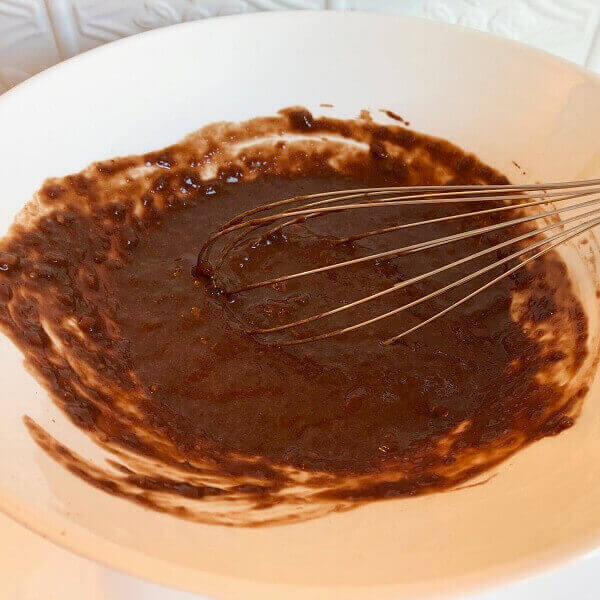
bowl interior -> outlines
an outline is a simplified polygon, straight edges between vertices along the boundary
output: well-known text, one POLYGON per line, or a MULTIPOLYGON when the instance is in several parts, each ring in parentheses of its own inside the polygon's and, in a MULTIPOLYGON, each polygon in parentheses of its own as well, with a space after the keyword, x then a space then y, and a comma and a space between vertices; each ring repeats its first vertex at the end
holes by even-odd
MULTIPOLYGON (((288 105, 304 105, 319 113, 347 118, 369 108, 376 119, 387 119, 378 109, 389 108, 407 118, 415 130, 443 137, 469 150, 516 182, 552 181, 600 176, 600 81, 582 70, 534 50, 465 29, 420 20, 370 15, 325 13, 277 13, 190 23, 130 38, 83 55, 38 76, 0 98, 2 186, 0 190, 0 229, 2 233, 46 176, 76 172, 94 160, 160 148, 207 123, 270 114, 288 105)), ((334 597, 364 597, 367 584, 370 597, 410 597, 487 584, 562 560, 597 544, 600 539, 600 437, 600 388, 593 384, 575 427, 529 447, 495 469, 496 477, 484 485, 415 499, 381 502, 297 525, 246 530, 195 524, 148 511, 89 487, 52 462, 33 443, 21 421, 27 414, 62 442, 93 460, 103 460, 99 450, 67 421, 23 367, 21 355, 5 337, 0 337, 0 508, 51 539, 107 564, 169 584, 222 597, 334 597)), ((597 245, 566 251, 596 336, 597 245)))

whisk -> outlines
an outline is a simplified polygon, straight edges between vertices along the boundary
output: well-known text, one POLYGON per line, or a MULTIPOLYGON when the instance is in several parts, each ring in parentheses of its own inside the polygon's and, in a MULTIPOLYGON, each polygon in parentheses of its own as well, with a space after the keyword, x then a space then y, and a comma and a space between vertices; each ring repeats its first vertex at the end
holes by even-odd
POLYGON ((296 328, 360 306, 453 268, 496 252, 509 246, 520 244, 517 249, 454 281, 393 309, 361 321, 313 335, 277 343, 283 345, 307 343, 334 337, 369 326, 432 299, 502 266, 507 265, 500 275, 495 276, 448 306, 416 324, 381 342, 388 345, 438 319, 526 265, 562 244, 600 224, 600 179, 520 185, 471 185, 384 187, 339 190, 291 197, 264 204, 242 213, 225 223, 206 240, 199 252, 195 274, 213 276, 223 263, 226 257, 240 241, 254 235, 254 243, 267 240, 290 226, 343 211, 375 210, 385 207, 425 204, 459 204, 468 207, 464 212, 378 228, 339 238, 339 242, 351 242, 408 228, 517 210, 521 216, 489 225, 347 260, 249 283, 226 291, 231 294, 302 278, 363 263, 386 260, 449 244, 468 238, 526 223, 535 225, 530 230, 463 257, 350 302, 277 326, 247 330, 253 334, 268 334, 296 328), (225 244, 214 259, 215 246, 218 239, 225 244), (468 210, 469 203, 478 205, 475 210, 468 210), (517 263, 507 268, 510 262, 517 263))

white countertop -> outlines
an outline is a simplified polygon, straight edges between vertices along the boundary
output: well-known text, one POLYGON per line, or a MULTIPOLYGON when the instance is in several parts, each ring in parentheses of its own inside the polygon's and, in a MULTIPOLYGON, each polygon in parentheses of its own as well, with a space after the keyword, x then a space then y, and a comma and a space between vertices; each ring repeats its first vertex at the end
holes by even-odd
MULTIPOLYGON (((48 66, 103 43, 142 31, 183 21, 248 11, 294 8, 377 11, 420 16, 466 25, 529 43, 600 72, 600 0, 0 0, 0 93, 48 66)), ((11 600, 199 600, 200 596, 171 590, 124 575, 67 552, 0 515, 0 598, 11 600)), ((590 600, 598 598, 600 579, 600 550, 554 571, 470 597, 470 600, 590 600)))

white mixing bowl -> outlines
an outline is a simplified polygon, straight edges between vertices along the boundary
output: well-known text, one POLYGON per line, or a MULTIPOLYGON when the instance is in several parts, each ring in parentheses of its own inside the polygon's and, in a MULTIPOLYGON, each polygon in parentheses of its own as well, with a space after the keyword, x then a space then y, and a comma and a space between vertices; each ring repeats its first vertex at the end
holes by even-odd
MULTIPOLYGON (((119 41, 56 66, 0 97, 0 227, 3 231, 46 176, 76 172, 93 160, 157 149, 214 120, 241 120, 299 104, 328 115, 351 117, 363 109, 391 108, 410 120, 416 130, 444 137, 471 151, 518 182, 600 177, 600 80, 590 73, 535 50, 466 29, 420 20, 360 14, 289 12, 223 18, 175 26, 119 41)), ((30 438, 21 420, 27 414, 69 447, 94 460, 103 458, 99 450, 62 415, 22 365, 22 356, 5 336, 0 339, 0 508, 30 528, 65 547, 130 573, 220 598, 371 598, 396 598, 448 594, 512 578, 563 561, 600 544, 600 388, 594 383, 575 426, 557 436, 536 442, 493 470, 498 475, 485 485, 417 498, 377 502, 351 511, 290 526, 244 529, 197 524, 152 512, 88 486, 46 457, 30 438)), ((577 273, 592 332, 597 330, 594 256, 577 273)))

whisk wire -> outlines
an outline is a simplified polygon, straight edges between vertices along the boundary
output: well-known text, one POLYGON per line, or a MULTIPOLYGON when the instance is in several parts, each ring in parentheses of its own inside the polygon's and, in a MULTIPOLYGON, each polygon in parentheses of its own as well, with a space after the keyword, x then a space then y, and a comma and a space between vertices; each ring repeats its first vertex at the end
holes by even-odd
POLYGON ((368 198, 402 191, 402 195, 388 198, 380 198, 378 203, 387 203, 394 201, 402 201, 408 204, 435 203, 457 203, 524 199, 523 192, 532 190, 526 197, 530 199, 542 197, 551 198, 565 195, 565 189, 584 188, 582 195, 591 194, 600 191, 600 179, 585 181, 574 181, 563 184, 558 183, 518 185, 424 186, 376 188, 368 188, 334 191, 298 196, 265 204, 246 211, 228 221, 206 240, 200 249, 199 256, 203 256, 206 251, 219 237, 240 229, 257 227, 290 216, 300 214, 294 211, 285 212, 261 218, 243 221, 248 217, 283 205, 315 198, 323 198, 316 202, 305 204, 304 208, 361 197, 368 198), (507 195, 507 192, 516 192, 520 195, 507 195), (502 192, 502 194, 489 195, 491 192, 502 192))
MULTIPOLYGON (((525 223, 553 216, 599 203, 600 197, 574 206, 569 206, 533 215, 518 218, 464 232, 417 243, 392 250, 371 254, 366 256, 308 270, 302 272, 285 275, 241 286, 231 289, 228 293, 236 293, 275 284, 332 270, 377 260, 388 259, 429 249, 479 235, 525 223)), ((424 223, 418 221, 419 225, 424 223)))
POLYGON ((600 224, 600 218, 596 218, 578 227, 574 228, 570 235, 564 236, 559 236, 558 240, 551 244, 546 248, 525 259, 504 273, 496 277, 459 300, 425 320, 395 336, 389 338, 381 343, 388 345, 395 343, 400 339, 441 317, 490 287, 509 276, 537 258, 539 258, 558 246, 571 239, 600 224))
MULTIPOLYGON (((563 238, 565 234, 559 233, 532 246, 514 253, 447 285, 402 306, 351 326, 334 330, 320 335, 307 337, 295 340, 281 342, 277 345, 292 345, 321 340, 351 332, 390 317, 438 296, 494 269, 556 238, 563 238)), ((480 287, 480 288, 454 304, 430 318, 428 322, 435 320, 437 314, 441 316, 489 287, 489 285, 480 287)), ((496 283, 521 267, 523 263, 510 270, 492 281, 496 283)), ((411 331, 407 331, 400 334, 383 342, 388 344, 399 339, 411 331)), ((562 243, 566 239, 562 239, 557 243, 562 243)), ((412 327, 412 331, 417 329, 412 327)))
MULTIPOLYGON (((298 216, 292 219, 279 224, 263 233, 258 239, 258 243, 277 234, 286 227, 312 219, 324 216, 329 213, 375 207, 380 208, 419 204, 443 204, 470 203, 489 201, 498 201, 498 195, 465 198, 455 196, 459 192, 448 192, 437 194, 421 194, 397 196, 377 199, 376 203, 363 203, 331 207, 327 210, 316 210, 307 214, 302 211, 306 209, 329 202, 353 198, 357 196, 342 196, 334 199, 304 204, 296 209, 298 216), (446 197, 453 194, 451 198, 446 197)), ((423 222, 414 224, 408 223, 378 230, 374 230, 346 238, 341 238, 338 243, 347 243, 375 235, 422 224, 423 222)), ((532 199, 541 197, 545 198, 539 204, 549 203, 549 198, 563 196, 561 200, 569 199, 588 195, 600 191, 599 187, 597 190, 587 190, 571 196, 564 196, 564 192, 553 192, 533 194, 528 197, 532 199)), ((500 198, 503 202, 522 199, 523 195, 511 195, 500 198)), ((487 210, 491 212, 518 208, 517 205, 508 205, 487 210)), ((241 236, 232 242, 233 247, 246 236, 241 236)), ((446 220, 468 216, 464 214, 446 218, 446 220)), ((260 225, 255 225, 247 233, 260 229, 260 225)), ((531 202, 528 206, 533 206, 537 204, 531 202)), ((485 214, 482 210, 479 214, 485 214)))
MULTIPOLYGON (((371 295, 359 299, 339 307, 282 325, 268 328, 250 330, 250 333, 259 334, 271 333, 285 330, 315 321, 353 308, 409 286, 453 268, 519 242, 544 233, 589 216, 598 214, 598 209, 579 215, 575 216, 560 222, 550 224, 542 228, 531 231, 502 242, 427 272, 403 281, 371 295)), ((509 256, 489 266, 488 270, 504 263, 522 254, 548 242, 549 238, 509 256)), ((446 286, 445 291, 466 282, 471 279, 463 279, 446 286)), ((428 298, 424 297, 411 304, 409 308, 425 301, 428 298)), ((390 316, 395 313, 391 311, 390 316)), ((480 274, 486 272, 482 270, 480 274)), ((365 324, 370 324, 371 320, 365 324)))
POLYGON ((198 266, 208 264, 216 242, 232 234, 233 238, 223 247, 215 268, 219 269, 230 252, 240 243, 256 233, 255 245, 296 223, 345 211, 371 210, 386 207, 432 204, 461 204, 493 202, 504 204, 379 228, 336 239, 337 244, 353 242, 372 236, 414 227, 505 212, 523 210, 571 200, 569 205, 542 211, 473 229, 356 258, 246 284, 227 290, 230 295, 371 261, 388 260, 516 226, 562 215, 577 210, 577 215, 541 226, 426 272, 397 283, 387 288, 337 307, 281 325, 249 330, 250 334, 261 335, 292 329, 355 308, 458 266, 557 229, 562 230, 538 240, 423 296, 396 308, 356 323, 314 335, 270 343, 285 346, 317 341, 349 333, 400 313, 443 294, 514 260, 518 263, 432 316, 381 343, 390 344, 434 321, 556 247, 600 224, 600 206, 582 213, 585 208, 593 207, 600 203, 600 179, 556 183, 508 185, 424 186, 365 188, 314 193, 275 201, 253 208, 231 219, 210 236, 200 248, 198 266), (281 212, 263 214, 284 207, 281 212), (523 258, 536 250, 533 255, 523 258))

